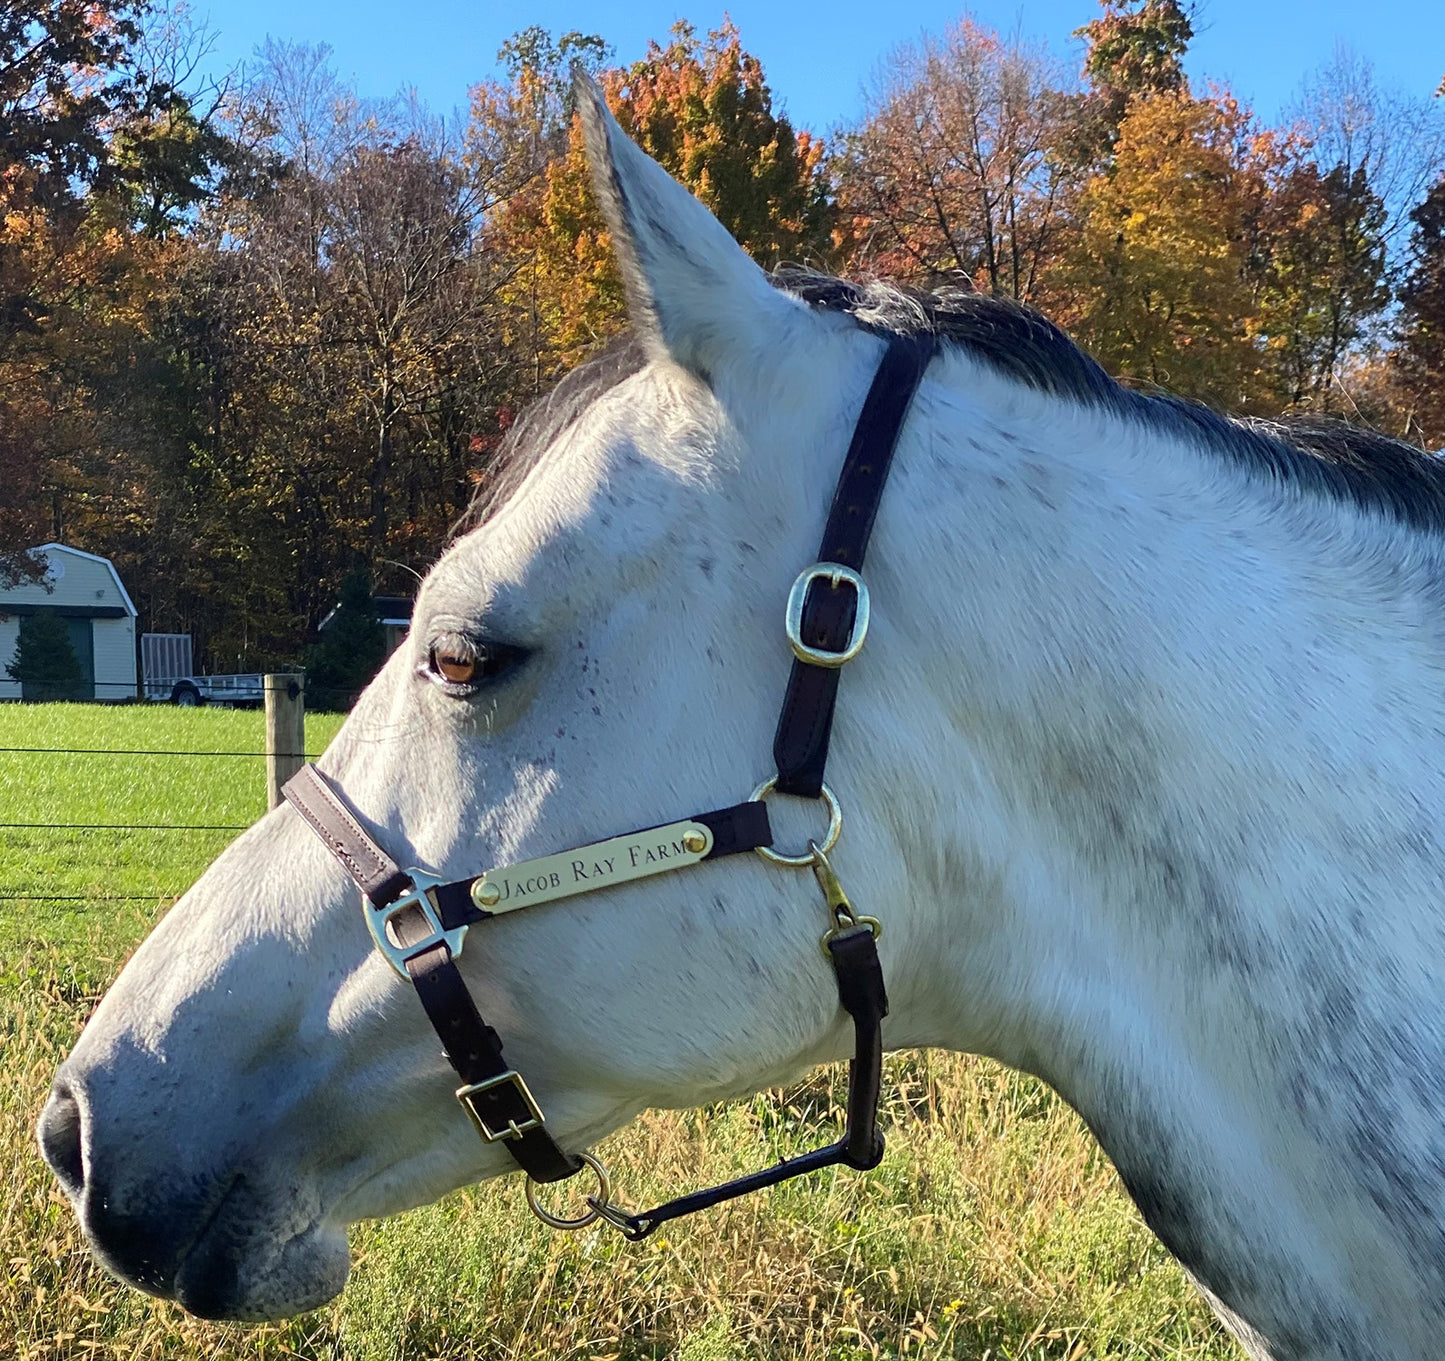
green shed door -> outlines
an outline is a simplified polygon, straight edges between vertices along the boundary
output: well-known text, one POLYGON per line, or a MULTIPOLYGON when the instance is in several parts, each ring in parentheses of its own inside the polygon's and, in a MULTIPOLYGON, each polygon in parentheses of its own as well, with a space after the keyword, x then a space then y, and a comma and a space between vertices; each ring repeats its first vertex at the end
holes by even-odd
POLYGON ((96 699, 95 682, 93 621, 88 618, 67 618, 66 623, 72 647, 80 664, 82 684, 73 697, 80 701, 90 701, 96 699))

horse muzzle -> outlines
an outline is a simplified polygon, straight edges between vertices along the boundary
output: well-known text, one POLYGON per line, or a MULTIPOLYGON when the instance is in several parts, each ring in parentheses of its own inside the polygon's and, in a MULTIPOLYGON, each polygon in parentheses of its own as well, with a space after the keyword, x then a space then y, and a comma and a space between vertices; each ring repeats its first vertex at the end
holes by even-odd
POLYGON ((111 1140, 97 1139, 97 1116, 80 1090, 61 1073, 37 1125, 39 1149, 69 1198, 92 1250, 112 1274, 147 1293, 178 1302, 189 1312, 203 1318, 261 1322, 314 1309, 341 1291, 348 1275, 349 1259, 344 1228, 323 1223, 317 1216, 314 1197, 295 1185, 284 1188, 258 1169, 242 1167, 182 1168, 156 1138, 111 1140))

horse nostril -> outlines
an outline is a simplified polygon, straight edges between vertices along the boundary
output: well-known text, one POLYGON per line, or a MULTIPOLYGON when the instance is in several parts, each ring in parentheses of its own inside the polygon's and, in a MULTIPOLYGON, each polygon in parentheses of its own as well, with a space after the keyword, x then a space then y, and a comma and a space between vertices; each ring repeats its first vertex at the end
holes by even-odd
POLYGON ((38 1123, 37 1136, 43 1156, 69 1196, 76 1199, 84 1188, 84 1169, 81 1149, 82 1115, 80 1104, 63 1081, 57 1081, 38 1123))

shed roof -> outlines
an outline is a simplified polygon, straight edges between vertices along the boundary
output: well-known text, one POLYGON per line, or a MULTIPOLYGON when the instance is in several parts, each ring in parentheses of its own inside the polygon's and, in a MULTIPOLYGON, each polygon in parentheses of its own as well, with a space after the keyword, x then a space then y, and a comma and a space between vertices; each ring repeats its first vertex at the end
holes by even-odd
MULTIPOLYGON (((110 578, 123 605, 124 613, 135 619, 138 613, 112 562, 107 558, 55 542, 51 542, 29 549, 30 553, 43 555, 49 560, 53 555, 62 554, 101 565, 110 578)), ((29 612, 27 607, 46 602, 6 600, 6 596, 15 596, 27 590, 27 584, 7 590, 0 590, 0 612, 29 612)), ((114 607, 96 607, 93 612, 98 616, 110 613, 114 607)), ((67 612, 77 607, 67 607, 67 612)))

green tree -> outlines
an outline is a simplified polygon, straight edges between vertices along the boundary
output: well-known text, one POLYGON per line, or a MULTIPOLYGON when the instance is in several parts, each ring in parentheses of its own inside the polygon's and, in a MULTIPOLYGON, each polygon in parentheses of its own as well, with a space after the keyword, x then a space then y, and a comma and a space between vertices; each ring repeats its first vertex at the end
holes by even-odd
POLYGON ((1258 327, 1264 339, 1266 362, 1283 405, 1329 411, 1335 404, 1337 370, 1346 353, 1364 337, 1368 325, 1388 304, 1390 295, 1386 280, 1386 206, 1373 190, 1363 165, 1350 172, 1341 165, 1323 173, 1314 161, 1295 155, 1271 181, 1263 206, 1255 262, 1261 285, 1258 327))
POLYGON ((1176 0, 1099 0, 1103 15, 1075 30, 1074 37, 1086 39, 1087 48, 1083 71, 1091 90, 1079 101, 1076 126, 1065 153, 1084 164, 1109 155, 1133 99, 1185 93, 1189 89, 1182 62, 1193 35, 1193 7, 1176 0))
POLYGON ((306 661, 308 703, 319 709, 347 709, 380 668, 387 656, 385 630, 376 618, 369 571, 359 569, 348 574, 342 585, 339 604, 306 661))
POLYGON ((85 691, 84 677, 64 620, 57 614, 45 611, 21 618, 14 658, 5 668, 8 675, 25 687, 26 698, 47 701, 91 698, 85 691))

